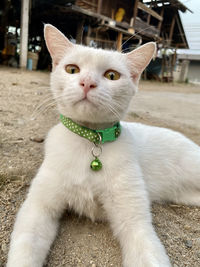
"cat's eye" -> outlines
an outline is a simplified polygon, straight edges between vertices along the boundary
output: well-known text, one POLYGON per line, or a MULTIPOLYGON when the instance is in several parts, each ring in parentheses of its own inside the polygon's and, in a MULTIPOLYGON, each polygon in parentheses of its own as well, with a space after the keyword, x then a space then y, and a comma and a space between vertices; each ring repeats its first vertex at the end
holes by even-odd
POLYGON ((81 72, 80 71, 79 67, 76 65, 70 64, 65 66, 65 70, 67 73, 74 74, 81 72))
POLYGON ((118 71, 112 70, 107 70, 104 75, 107 79, 112 80, 118 80, 120 77, 120 73, 116 72, 118 71))

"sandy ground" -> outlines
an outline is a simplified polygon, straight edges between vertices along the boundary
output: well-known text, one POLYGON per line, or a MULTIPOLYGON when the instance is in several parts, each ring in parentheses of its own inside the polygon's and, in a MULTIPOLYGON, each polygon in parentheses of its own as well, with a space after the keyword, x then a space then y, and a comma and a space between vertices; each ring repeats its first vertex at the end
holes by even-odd
MULTIPOLYGON (((49 95, 49 73, 23 71, 0 67, 0 74, 0 267, 5 266, 10 236, 17 211, 24 199, 30 183, 42 161, 43 155, 43 144, 38 142, 30 141, 36 139, 43 139, 51 126, 58 122, 58 117, 55 109, 51 108, 41 113, 36 120, 30 121, 31 114, 49 95)), ((200 145, 200 86, 176 84, 172 85, 149 82, 141 82, 140 90, 132 103, 127 119, 148 124, 171 128, 180 131, 200 145)), ((118 242, 114 239, 108 225, 104 223, 93 223, 86 218, 80 218, 72 213, 66 212, 61 220, 61 226, 57 238, 52 247, 46 266, 51 267, 63 266, 94 267, 121 266, 121 255, 118 242)), ((154 204, 152 209, 154 225, 159 236, 166 248, 174 267, 195 267, 200 266, 200 208, 169 204, 154 204)))

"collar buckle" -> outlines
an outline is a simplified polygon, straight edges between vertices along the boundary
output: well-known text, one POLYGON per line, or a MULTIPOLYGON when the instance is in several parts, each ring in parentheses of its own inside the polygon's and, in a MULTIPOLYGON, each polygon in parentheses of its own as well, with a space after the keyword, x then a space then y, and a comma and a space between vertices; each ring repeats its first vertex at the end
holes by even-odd
POLYGON ((120 124, 119 123, 115 124, 112 128, 108 128, 103 130, 96 130, 97 133, 101 134, 102 139, 101 141, 102 145, 103 143, 112 141, 116 140, 118 136, 119 136, 121 131, 120 126, 120 124))

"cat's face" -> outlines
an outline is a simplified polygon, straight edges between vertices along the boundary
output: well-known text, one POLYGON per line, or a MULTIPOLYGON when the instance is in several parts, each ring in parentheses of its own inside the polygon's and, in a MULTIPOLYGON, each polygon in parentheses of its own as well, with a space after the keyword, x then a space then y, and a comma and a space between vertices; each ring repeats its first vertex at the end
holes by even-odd
POLYGON ((128 54, 124 54, 117 52, 91 48, 73 44, 60 32, 54 27, 50 25, 45 25, 45 37, 47 45, 53 61, 53 70, 51 76, 51 88, 58 105, 59 112, 64 115, 76 121, 81 121, 95 123, 116 122, 123 118, 128 108, 131 99, 137 89, 137 84, 141 73, 151 59, 155 50, 155 43, 150 43, 143 49, 140 48, 128 54), (133 52, 138 50, 138 54, 133 52))
POLYGON ((120 120, 126 111, 129 103, 136 90, 136 88, 130 76, 125 59, 122 54, 116 52, 112 52, 80 46, 74 46, 61 60, 59 64, 54 69, 51 76, 51 87, 55 96, 58 97, 58 106, 60 113, 61 113, 75 120, 81 121, 98 122, 111 122, 120 120))

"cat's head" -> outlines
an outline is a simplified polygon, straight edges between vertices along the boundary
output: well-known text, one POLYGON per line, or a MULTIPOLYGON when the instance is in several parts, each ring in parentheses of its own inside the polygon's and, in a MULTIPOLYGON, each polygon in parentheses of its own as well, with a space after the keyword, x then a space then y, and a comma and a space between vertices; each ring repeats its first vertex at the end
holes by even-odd
POLYGON ((152 58, 155 52, 155 43, 150 42, 131 52, 126 54, 120 53, 116 51, 109 51, 101 49, 96 49, 71 43, 59 30, 50 24, 46 24, 44 29, 46 44, 52 58, 53 68, 51 75, 51 87, 54 97, 57 101, 59 112, 75 121, 79 121, 95 123, 115 122, 121 120, 124 116, 128 108, 130 102, 137 89, 138 82, 141 74, 152 58))

